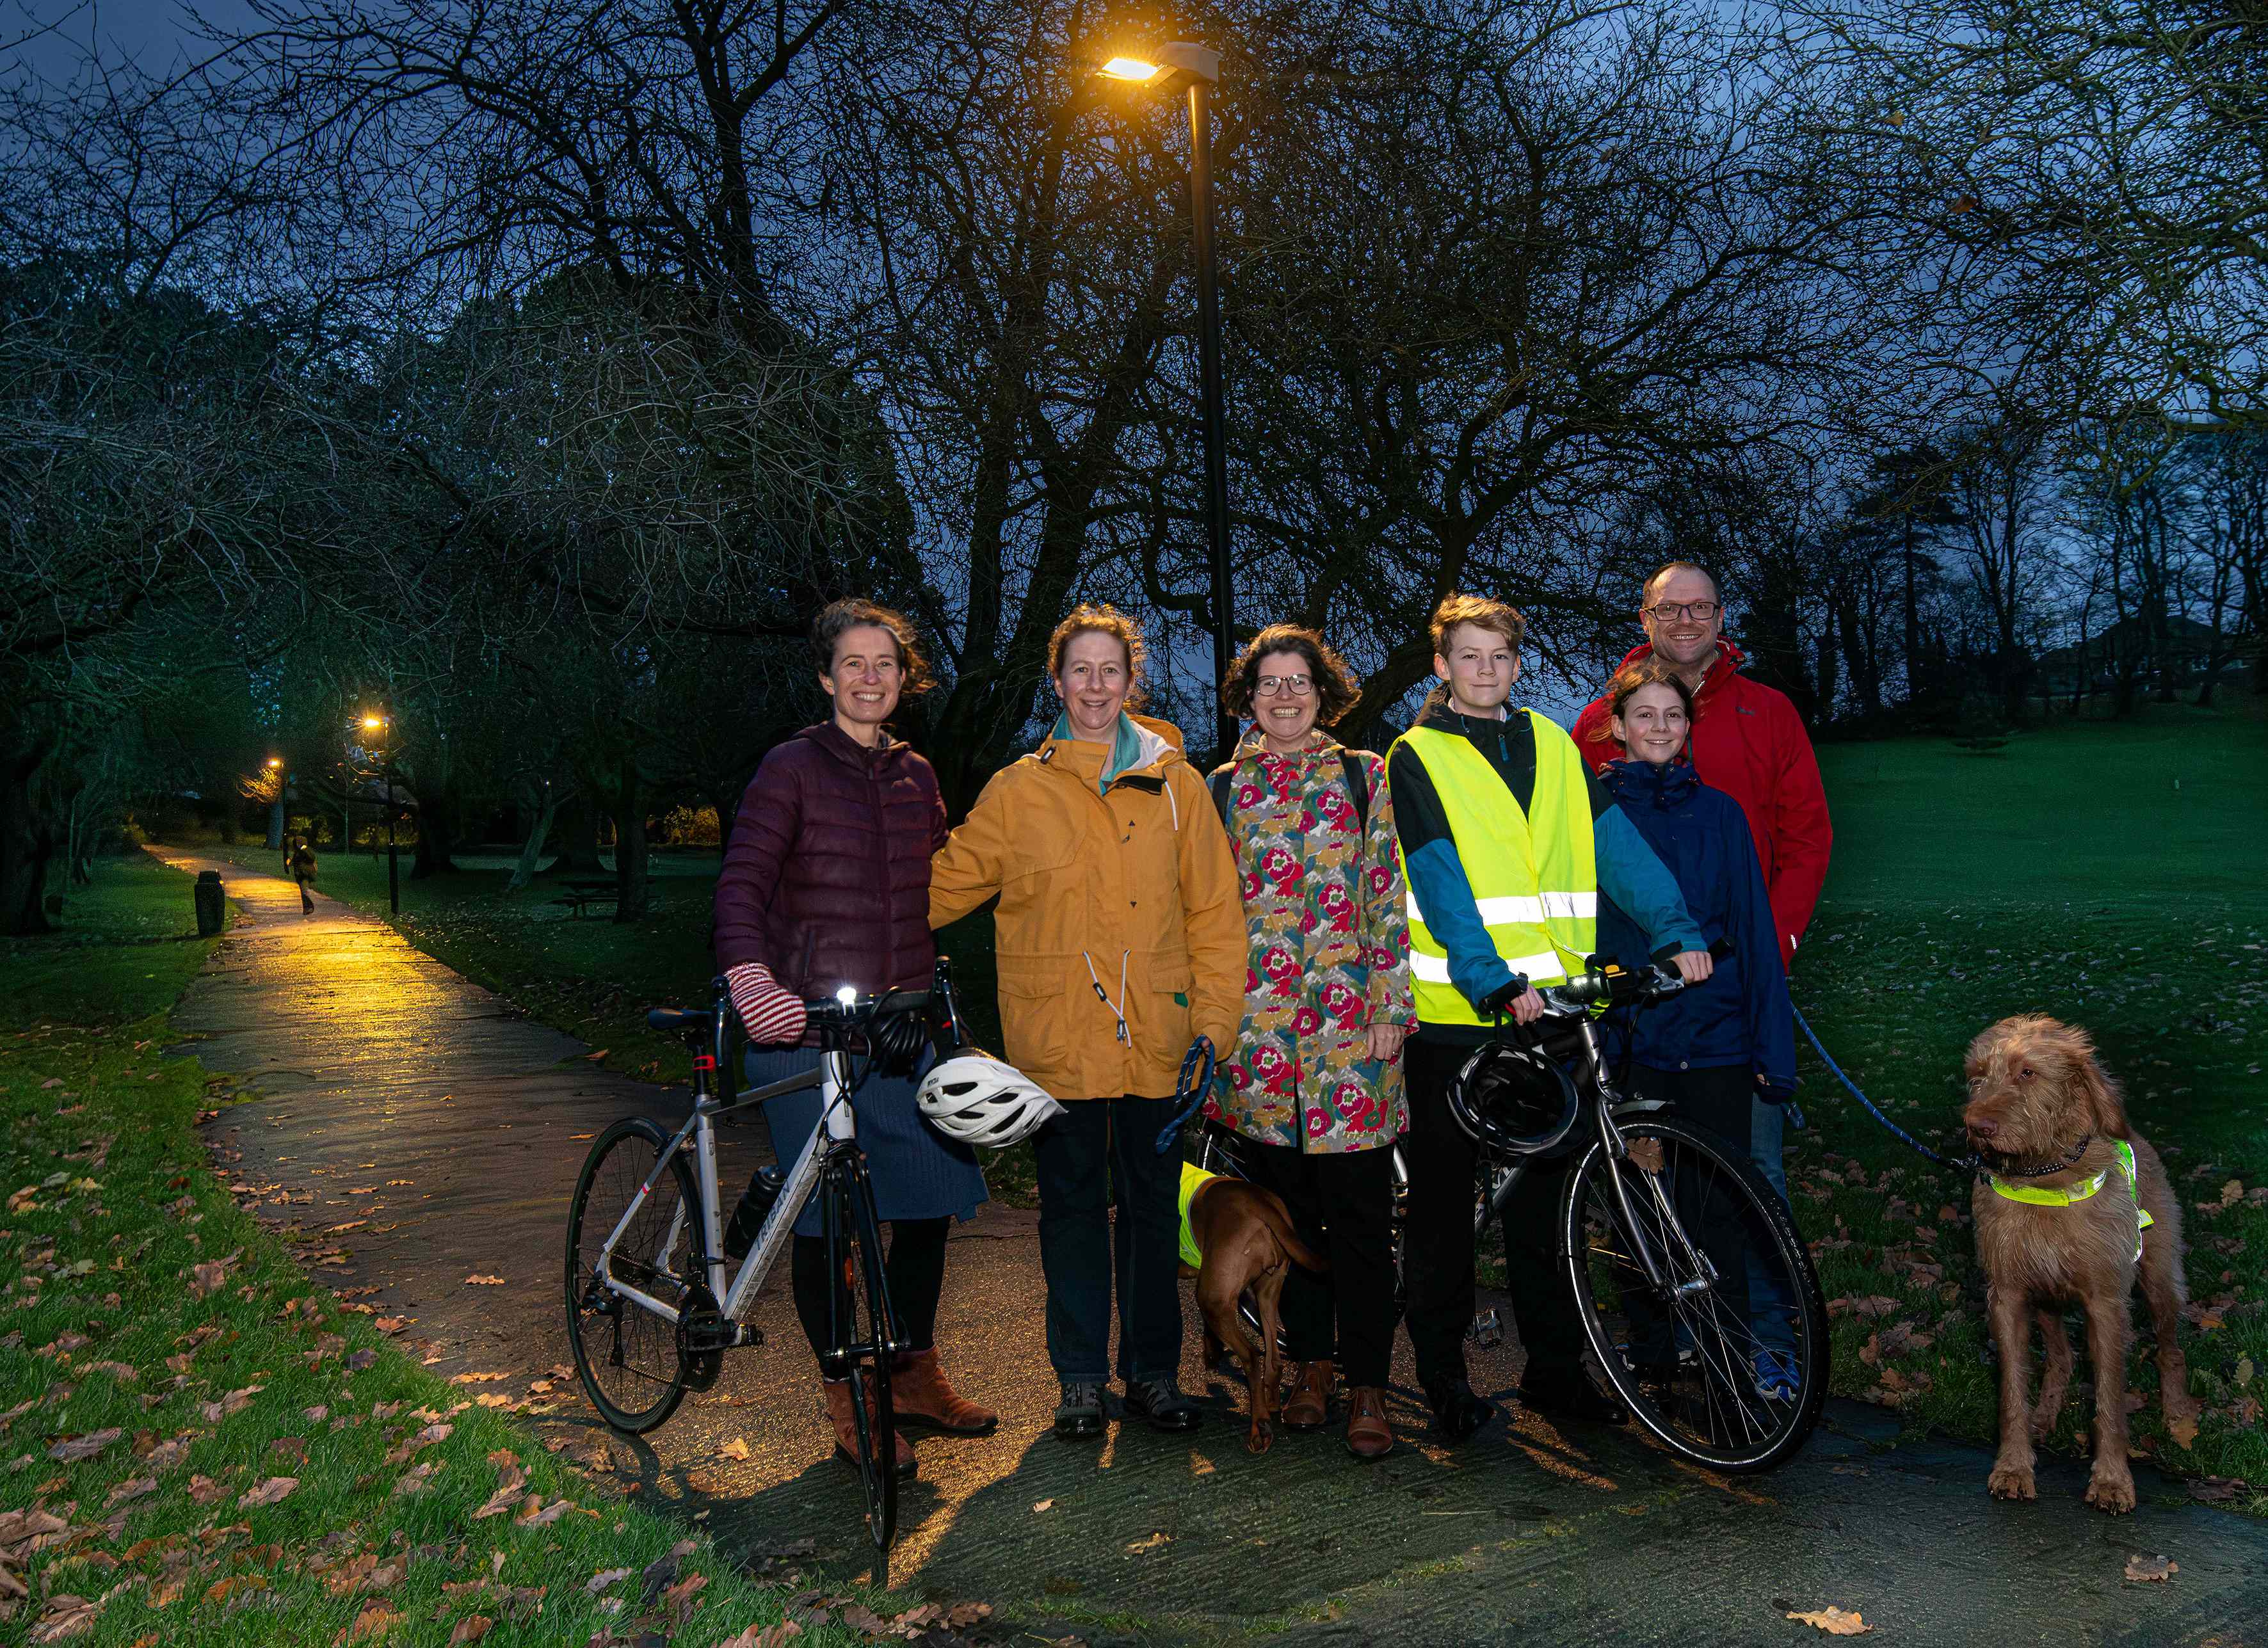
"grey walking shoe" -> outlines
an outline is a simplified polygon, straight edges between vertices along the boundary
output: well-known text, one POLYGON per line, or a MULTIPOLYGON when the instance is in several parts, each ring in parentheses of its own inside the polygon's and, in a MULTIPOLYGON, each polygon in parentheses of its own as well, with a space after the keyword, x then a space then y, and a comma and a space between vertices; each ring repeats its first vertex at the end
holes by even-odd
POLYGON ((1094 1439, 1104 1434, 1105 1416, 1102 1396, 1103 1386, 1098 1382, 1076 1381, 1063 1384, 1062 1398, 1053 1417, 1056 1435, 1066 1440, 1094 1439))

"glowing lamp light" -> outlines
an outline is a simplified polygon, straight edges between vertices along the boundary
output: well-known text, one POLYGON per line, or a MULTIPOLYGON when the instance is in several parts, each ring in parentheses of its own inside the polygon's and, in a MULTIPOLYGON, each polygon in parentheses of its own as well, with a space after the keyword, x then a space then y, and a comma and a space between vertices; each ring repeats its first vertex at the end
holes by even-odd
POLYGON ((282 758, 272 756, 267 759, 265 765, 270 769, 280 769, 283 764, 282 758))
POLYGON ((364 729, 370 731, 381 730, 385 724, 383 717, 376 715, 366 715, 361 718, 361 725, 364 729))
POLYGON ((1108 77, 1137 84, 1149 82, 1164 71, 1160 65, 1143 59, 1124 56, 1112 57, 1103 64, 1099 72, 1108 77))
POLYGON ((856 989, 848 983, 838 988, 835 995, 838 1003, 847 1007, 855 1004, 857 997, 856 989))

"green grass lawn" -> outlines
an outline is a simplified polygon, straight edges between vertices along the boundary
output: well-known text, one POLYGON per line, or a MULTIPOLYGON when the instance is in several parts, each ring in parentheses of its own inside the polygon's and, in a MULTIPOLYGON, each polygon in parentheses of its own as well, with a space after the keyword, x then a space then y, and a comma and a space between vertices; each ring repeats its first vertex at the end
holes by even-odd
MULTIPOLYGON (((633 1507, 544 1452, 508 1415, 534 1401, 447 1384, 391 1347, 364 1306, 318 1285, 214 1173, 195 1122, 233 1099, 228 1078, 166 1054, 165 1016, 209 946, 179 936, 190 904, 188 879, 139 857, 100 864, 95 888, 73 896, 69 938, 18 941, 0 955, 0 1638, 128 1645, 400 1643, 751 1644, 784 1615, 788 1588, 755 1583, 677 1526, 633 1507)), ((865 1640, 806 1611, 814 1642, 865 1640)))
MULTIPOLYGON (((1793 973, 1796 1000, 1837 1061, 1902 1126, 1949 1156, 1956 1150, 1962 1049, 1977 1032, 2009 1013, 2041 1011, 2086 1026, 2125 1089, 2132 1122, 2163 1153, 2187 1217, 2190 1368, 2208 1410, 2192 1446, 2168 1438, 2154 1401, 2155 1367, 2138 1351, 2129 1381, 2154 1400, 2135 1419, 2135 1442, 2178 1472, 2245 1479, 2235 1500, 2268 1513, 2268 1443, 2261 1435, 2258 1369, 2268 1365, 2268 899, 2257 868, 2268 797, 2268 728, 2257 717, 2165 707, 2126 725, 2063 726, 2017 737, 1999 752, 1976 755, 1938 739, 1830 747, 1820 752, 1838 834, 1827 894, 1793 973)), ((1813 1128, 1791 1138, 1790 1187, 1836 1311, 1837 1388, 1898 1406, 1912 1424, 1987 1439, 1998 1411, 1969 1222, 1967 1180, 1910 1153, 1867 1118, 1804 1046, 1802 1102, 1813 1128)), ((2069 1404, 2051 1446, 2080 1452, 2090 1407, 2069 1404)))

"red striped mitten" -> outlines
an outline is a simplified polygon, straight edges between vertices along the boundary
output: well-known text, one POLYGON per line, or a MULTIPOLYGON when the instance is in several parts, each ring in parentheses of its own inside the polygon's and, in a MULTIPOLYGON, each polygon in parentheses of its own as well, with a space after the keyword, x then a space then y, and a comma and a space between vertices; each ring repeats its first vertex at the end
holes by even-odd
POLYGON ((807 1025, 807 1013, 801 998, 777 984, 769 967, 762 963, 743 963, 727 970, 726 980, 733 999, 750 1041, 756 1044, 795 1044, 801 1041, 807 1025))

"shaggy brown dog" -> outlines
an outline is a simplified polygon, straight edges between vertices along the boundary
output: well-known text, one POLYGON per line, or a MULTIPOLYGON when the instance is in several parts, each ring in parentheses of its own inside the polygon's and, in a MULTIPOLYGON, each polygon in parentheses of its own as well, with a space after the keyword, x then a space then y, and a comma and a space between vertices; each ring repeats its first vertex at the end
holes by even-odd
POLYGON ((1197 1297, 1206 1322, 1204 1350, 1208 1366, 1219 1359, 1224 1347, 1233 1350, 1247 1373, 1252 1413, 1247 1451, 1260 1453, 1270 1447, 1281 1378, 1280 1298, 1291 1262, 1321 1274, 1327 1262, 1300 1243, 1286 1206, 1274 1192, 1233 1177, 1218 1176, 1208 1180, 1193 1193, 1189 1210, 1189 1230, 1204 1262, 1197 1272, 1197 1297), (1239 1300, 1250 1289, 1263 1342, 1256 1346, 1240 1317, 1239 1300))
POLYGON ((2009 1199, 1980 1176, 1972 1196, 1978 1255, 1988 1283, 1988 1313, 2000 1372, 2000 1447, 1987 1485, 1996 1497, 2035 1499, 2034 1441, 2055 1424, 2074 1365, 2062 1312, 2073 1301, 2084 1306, 2095 1381, 2094 1463, 2085 1500, 2103 1512, 2125 1512, 2135 1507, 2124 1391, 2131 1337, 2130 1299, 2138 1273, 2154 1324, 2162 1408, 2170 1430, 2192 1435, 2199 1403, 2190 1394, 2177 1333, 2186 1289, 2181 1264, 2181 1213, 2159 1156, 2127 1122, 2118 1087, 2100 1066, 2086 1032, 2039 1014, 2006 1019, 1977 1036, 1967 1050, 1965 1129, 1985 1167, 2008 1187, 2066 1192, 2103 1175, 2095 1194, 2060 1206, 2009 1199), (2046 1363, 2039 1400, 2029 1402, 2030 1322, 2036 1320, 2044 1339, 2046 1363), (2113 1141, 2131 1144, 2137 1175, 2132 1194, 2113 1141), (2137 1196, 2151 1224, 2139 1230, 2137 1196))

